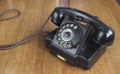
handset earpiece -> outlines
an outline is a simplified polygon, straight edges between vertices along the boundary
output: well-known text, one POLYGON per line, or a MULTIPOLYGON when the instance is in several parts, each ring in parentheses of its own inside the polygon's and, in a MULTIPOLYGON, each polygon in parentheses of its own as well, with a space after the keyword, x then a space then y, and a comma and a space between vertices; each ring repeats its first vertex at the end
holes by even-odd
POLYGON ((52 22, 57 25, 59 26, 65 15, 69 16, 75 19, 77 18, 75 17, 81 17, 82 19, 82 21, 84 21, 96 27, 96 30, 94 40, 98 43, 102 45, 103 45, 107 46, 112 45, 112 44, 114 40, 114 31, 108 26, 101 21, 95 17, 89 14, 79 10, 70 8, 57 7, 57 9, 56 7, 52 14, 52 22))
POLYGON ((51 21, 58 26, 60 26, 61 23, 64 17, 61 11, 59 10, 61 9, 55 8, 56 9, 52 12, 51 17, 51 21))

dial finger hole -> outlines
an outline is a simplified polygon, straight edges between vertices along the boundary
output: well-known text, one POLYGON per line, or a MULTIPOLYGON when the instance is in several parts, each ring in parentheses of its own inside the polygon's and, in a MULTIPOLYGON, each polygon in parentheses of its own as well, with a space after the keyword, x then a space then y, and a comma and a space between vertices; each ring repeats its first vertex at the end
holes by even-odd
POLYGON ((71 42, 68 42, 67 45, 68 48, 71 48, 72 46, 71 42))
POLYGON ((66 42, 61 45, 65 48, 67 48, 67 43, 66 42))
POLYGON ((59 41, 59 45, 60 43, 61 45, 65 42, 63 41, 59 41))
POLYGON ((69 24, 67 24, 66 27, 69 27, 69 24))
POLYGON ((70 27, 73 27, 75 25, 71 24, 70 23, 70 27))
POLYGON ((60 29, 59 32, 62 32, 62 29, 60 29))
POLYGON ((57 36, 60 36, 60 34, 59 32, 57 36))
POLYGON ((60 39, 62 38, 58 38, 58 41, 62 40, 60 39))
POLYGON ((66 27, 64 26, 61 28, 64 29, 66 27))
POLYGON ((79 27, 75 26, 72 28, 76 30, 76 29, 79 27))

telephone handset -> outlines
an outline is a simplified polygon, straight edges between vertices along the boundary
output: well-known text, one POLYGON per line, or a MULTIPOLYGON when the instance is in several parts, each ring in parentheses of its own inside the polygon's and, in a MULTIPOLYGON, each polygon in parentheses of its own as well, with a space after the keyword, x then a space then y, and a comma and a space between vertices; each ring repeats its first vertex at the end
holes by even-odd
POLYGON ((98 18, 87 13, 76 9, 70 8, 59 7, 55 8, 51 15, 51 20, 54 24, 58 26, 58 28, 51 32, 47 34, 45 39, 46 41, 46 46, 49 47, 51 52, 63 60, 73 65, 82 66, 80 67, 87 68, 91 68, 92 66, 103 53, 106 49, 104 49, 108 46, 112 45, 114 40, 114 33, 113 29, 108 26, 101 21, 100 22, 99 18, 98 18))

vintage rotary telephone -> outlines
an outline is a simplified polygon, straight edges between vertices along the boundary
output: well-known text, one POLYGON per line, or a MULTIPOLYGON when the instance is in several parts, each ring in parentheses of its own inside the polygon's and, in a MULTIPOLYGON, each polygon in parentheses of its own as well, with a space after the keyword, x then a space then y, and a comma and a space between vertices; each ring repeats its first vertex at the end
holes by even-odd
MULTIPOLYGON (((50 47, 50 52, 57 56, 61 59, 73 65, 80 66, 87 69, 91 68, 92 66, 99 58, 104 52, 106 47, 112 45, 114 38, 114 31, 109 27, 101 21, 96 17, 82 11, 76 9, 60 7, 58 7, 54 9, 54 10, 42 24, 41 23, 42 27, 39 30, 32 34, 28 36, 22 40, 18 42, 16 42, 12 44, 4 45, 0 45, 0 50, 4 50, 13 48, 18 46, 26 42, 27 42, 36 36, 37 36, 42 33, 42 31, 45 26, 50 18, 51 16, 51 20, 56 26, 57 24, 58 28, 51 32, 46 35, 45 40, 45 44, 49 49, 50 47)), ((20 11, 16 10, 12 9, 14 10, 9 10, 2 13, 0 16, 11 11, 13 11, 17 12, 17 15, 14 16, 9 18, 0 18, 0 21, 13 19, 20 15, 20 11)))
POLYGON ((82 11, 76 9, 68 8, 57 7, 52 13, 51 16, 51 20, 54 24, 58 26, 58 28, 51 32, 47 34, 45 38, 46 42, 47 43, 45 43, 48 48, 50 48, 50 52, 51 52, 58 57, 63 60, 73 65, 80 66, 87 69, 92 67, 92 66, 99 58, 104 52, 106 47, 112 45, 114 38, 114 31, 109 27, 101 21, 96 17, 82 11))

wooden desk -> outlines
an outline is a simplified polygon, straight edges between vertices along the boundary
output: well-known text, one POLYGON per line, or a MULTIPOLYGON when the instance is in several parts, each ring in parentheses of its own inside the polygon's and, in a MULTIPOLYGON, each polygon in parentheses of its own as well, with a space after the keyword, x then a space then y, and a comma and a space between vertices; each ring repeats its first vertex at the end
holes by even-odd
MULTIPOLYGON (((48 51, 44 44, 44 38, 45 34, 41 34, 40 36, 33 39, 25 44, 22 45, 13 49, 7 50, 0 50, 0 74, 120 74, 120 26, 120 7, 116 2, 116 0, 71 0, 70 5, 71 7, 83 10, 87 12, 97 16, 107 24, 112 27, 115 31, 116 35, 114 43, 112 46, 108 47, 106 52, 105 53, 90 70, 84 70, 80 68, 76 67, 74 67, 62 61, 48 52, 48 51)), ((22 39, 28 35, 38 30, 41 25, 40 24, 51 11, 55 8, 56 4, 55 0, 7 0, 0 0, 0 12, 2 12, 8 9, 15 8, 19 9, 21 11, 21 15, 17 19, 6 21, 0 21, 0 44, 5 44, 14 42, 18 41, 22 39)), ((49 22, 45 29, 44 30, 52 31, 56 26, 50 22, 49 22)))

